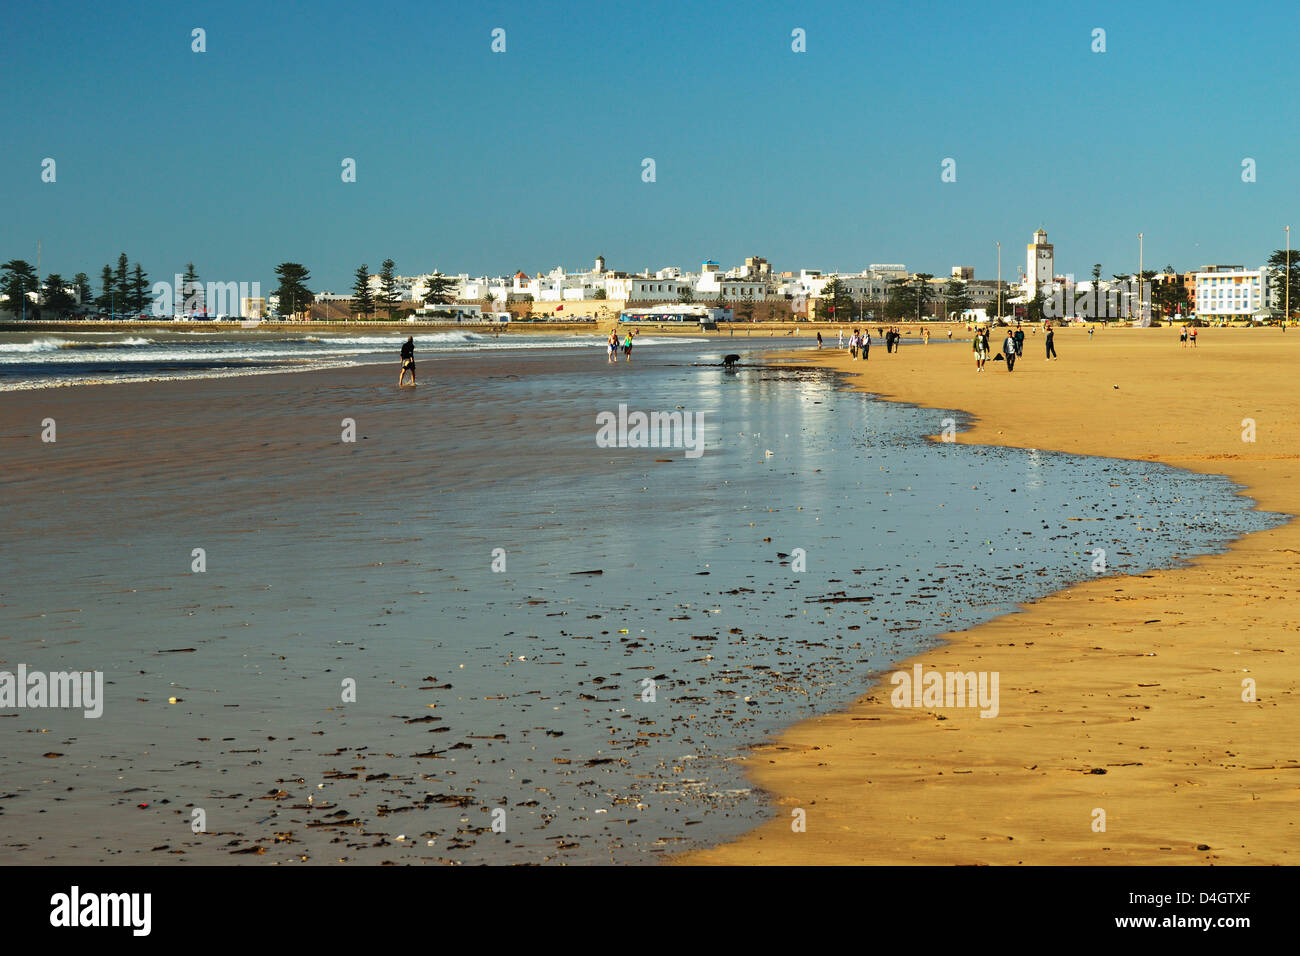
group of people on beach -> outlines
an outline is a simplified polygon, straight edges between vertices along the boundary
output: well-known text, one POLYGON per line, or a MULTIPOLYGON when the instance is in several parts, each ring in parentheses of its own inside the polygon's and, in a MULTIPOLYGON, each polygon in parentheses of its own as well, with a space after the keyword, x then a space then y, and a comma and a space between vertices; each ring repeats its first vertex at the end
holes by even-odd
MULTIPOLYGON (((617 363, 618 359, 619 343, 618 329, 611 329, 606 343, 607 349, 607 363, 617 363)), ((626 335, 621 346, 626 361, 630 363, 635 336, 639 333, 637 329, 631 329, 626 335)))
MULTIPOLYGON (((1001 359, 1005 361, 1008 372, 1014 371, 1016 360, 1023 356, 1025 333, 1021 325, 1017 324, 1015 329, 1008 328, 1002 346, 1002 350, 993 360, 1001 359)), ((976 327, 972 344, 977 372, 982 372, 989 359, 991 350, 989 329, 976 327)), ((1045 340, 1045 356, 1050 362, 1058 359, 1054 342, 1054 331, 1052 322, 1044 322, 1045 340)))
MULTIPOLYGON (((1197 341, 1197 329, 1193 327, 1184 326, 1180 330, 1179 340, 1182 347, 1187 347, 1189 340, 1192 347, 1196 347, 1197 341)), ((1285 325, 1283 329, 1285 332, 1285 325)))
MULTIPOLYGON (((414 343, 413 337, 409 337, 401 347, 400 354, 401 366, 398 383, 399 388, 404 386, 406 376, 409 372, 412 386, 416 385, 415 376, 414 343)), ((617 329, 611 329, 607 341, 608 362, 614 363, 618 362, 619 339, 617 329)), ((628 331, 621 345, 626 361, 630 363, 634 339, 640 331, 634 328, 628 331)))
MULTIPOLYGON (((852 358, 858 358, 860 353, 862 359, 867 360, 872 339, 867 328, 860 329, 854 328, 846 338, 844 329, 839 329, 837 344, 840 349, 848 348, 852 358)), ((898 352, 901 346, 902 332, 900 327, 895 326, 887 328, 877 327, 878 337, 883 338, 887 352, 898 352)), ((920 333, 924 344, 929 345, 929 328, 923 328, 920 333)), ((819 350, 824 344, 819 331, 816 336, 819 350)))
MULTIPOLYGON (((853 329, 848 339, 848 345, 851 359, 856 359, 860 356, 862 360, 867 360, 869 356, 869 351, 871 344, 871 337, 868 330, 853 329)), ((840 330, 840 347, 843 348, 843 330, 840 330)))

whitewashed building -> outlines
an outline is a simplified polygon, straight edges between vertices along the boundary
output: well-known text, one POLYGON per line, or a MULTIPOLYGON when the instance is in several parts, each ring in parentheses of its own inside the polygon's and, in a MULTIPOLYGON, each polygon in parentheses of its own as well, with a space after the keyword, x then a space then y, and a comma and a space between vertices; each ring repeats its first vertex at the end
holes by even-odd
POLYGON ((1250 271, 1239 265, 1221 266, 1207 266, 1195 274, 1196 316, 1208 320, 1252 318, 1268 309, 1272 303, 1270 297, 1270 272, 1265 266, 1250 271))
POLYGON ((689 289, 694 296, 694 284, 689 278, 663 278, 648 276, 630 276, 605 279, 606 298, 630 302, 645 301, 677 302, 685 289, 689 289))

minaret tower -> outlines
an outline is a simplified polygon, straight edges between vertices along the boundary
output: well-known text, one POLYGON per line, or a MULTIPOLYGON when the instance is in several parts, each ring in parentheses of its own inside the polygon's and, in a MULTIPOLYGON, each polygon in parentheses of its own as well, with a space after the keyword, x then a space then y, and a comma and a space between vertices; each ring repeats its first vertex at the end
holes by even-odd
POLYGON ((1026 293, 1032 297, 1041 289, 1045 292, 1050 292, 1054 274, 1054 246, 1047 242, 1047 232, 1040 227, 1033 235, 1033 242, 1027 245, 1026 293))

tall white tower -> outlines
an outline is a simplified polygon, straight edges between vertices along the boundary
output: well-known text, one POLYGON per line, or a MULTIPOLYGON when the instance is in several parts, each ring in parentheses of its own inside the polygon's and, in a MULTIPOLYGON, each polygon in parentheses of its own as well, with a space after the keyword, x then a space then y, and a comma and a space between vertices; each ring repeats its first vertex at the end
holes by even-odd
POLYGON ((1047 242, 1047 235, 1044 229, 1040 228, 1033 235, 1033 241, 1027 247, 1026 292, 1031 298, 1040 288, 1046 292, 1050 291, 1054 274, 1054 246, 1047 242))

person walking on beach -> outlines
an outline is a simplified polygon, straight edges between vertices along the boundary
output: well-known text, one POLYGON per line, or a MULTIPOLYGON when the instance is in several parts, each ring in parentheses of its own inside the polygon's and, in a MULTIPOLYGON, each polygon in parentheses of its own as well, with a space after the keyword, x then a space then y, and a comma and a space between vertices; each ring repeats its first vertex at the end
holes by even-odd
POLYGON ((950 342, 953 337, 953 330, 950 326, 947 330, 947 337, 950 342))
POLYGON ((837 347, 843 350, 844 346, 844 331, 841 327, 838 332, 838 340, 837 347))
POLYGON ((1046 357, 1051 360, 1056 360, 1057 356, 1054 344, 1054 330, 1049 322, 1046 326, 1046 336, 1045 343, 1046 357))
POLYGON ((611 330, 607 339, 607 343, 608 363, 617 363, 617 337, 616 330, 611 330))
POLYGON ((1089 325, 1088 330, 1088 335, 1091 342, 1093 336, 1094 330, 1093 326, 1089 325))
POLYGON ((819 330, 816 334, 817 346, 818 350, 821 350, 823 347, 823 340, 822 335, 819 330))
POLYGON ((1014 336, 1015 351, 1017 358, 1021 357, 1023 354, 1024 332, 1022 327, 1018 324, 1014 336))
POLYGON ((630 363, 633 345, 633 333, 629 331, 626 335, 623 348, 626 361, 630 363))
POLYGON ((923 329, 923 344, 928 346, 930 338, 930 331, 928 326, 923 329))
POLYGON ((412 386, 416 386, 415 373, 414 350, 413 337, 409 337, 402 346, 400 351, 401 363, 401 369, 399 373, 399 388, 403 386, 405 376, 408 371, 410 372, 412 386))
POLYGON ((1197 330, 1194 326, 1190 331, 1190 342, 1192 347, 1195 348, 1197 343, 1197 330))
POLYGON ((869 328, 863 328, 859 342, 860 346, 861 358, 864 362, 868 359, 871 340, 869 328))
POLYGON ((1013 372, 1017 356, 1017 348, 1013 333, 1009 329, 1003 344, 1003 351, 1008 372, 1013 372))
POLYGON ((1188 340, 1188 329, 1185 324, 1180 330, 1179 340, 1180 342, 1180 346, 1185 348, 1188 340))
POLYGON ((987 345, 982 331, 976 330, 973 341, 973 350, 976 362, 977 372, 982 372, 987 358, 987 345))

